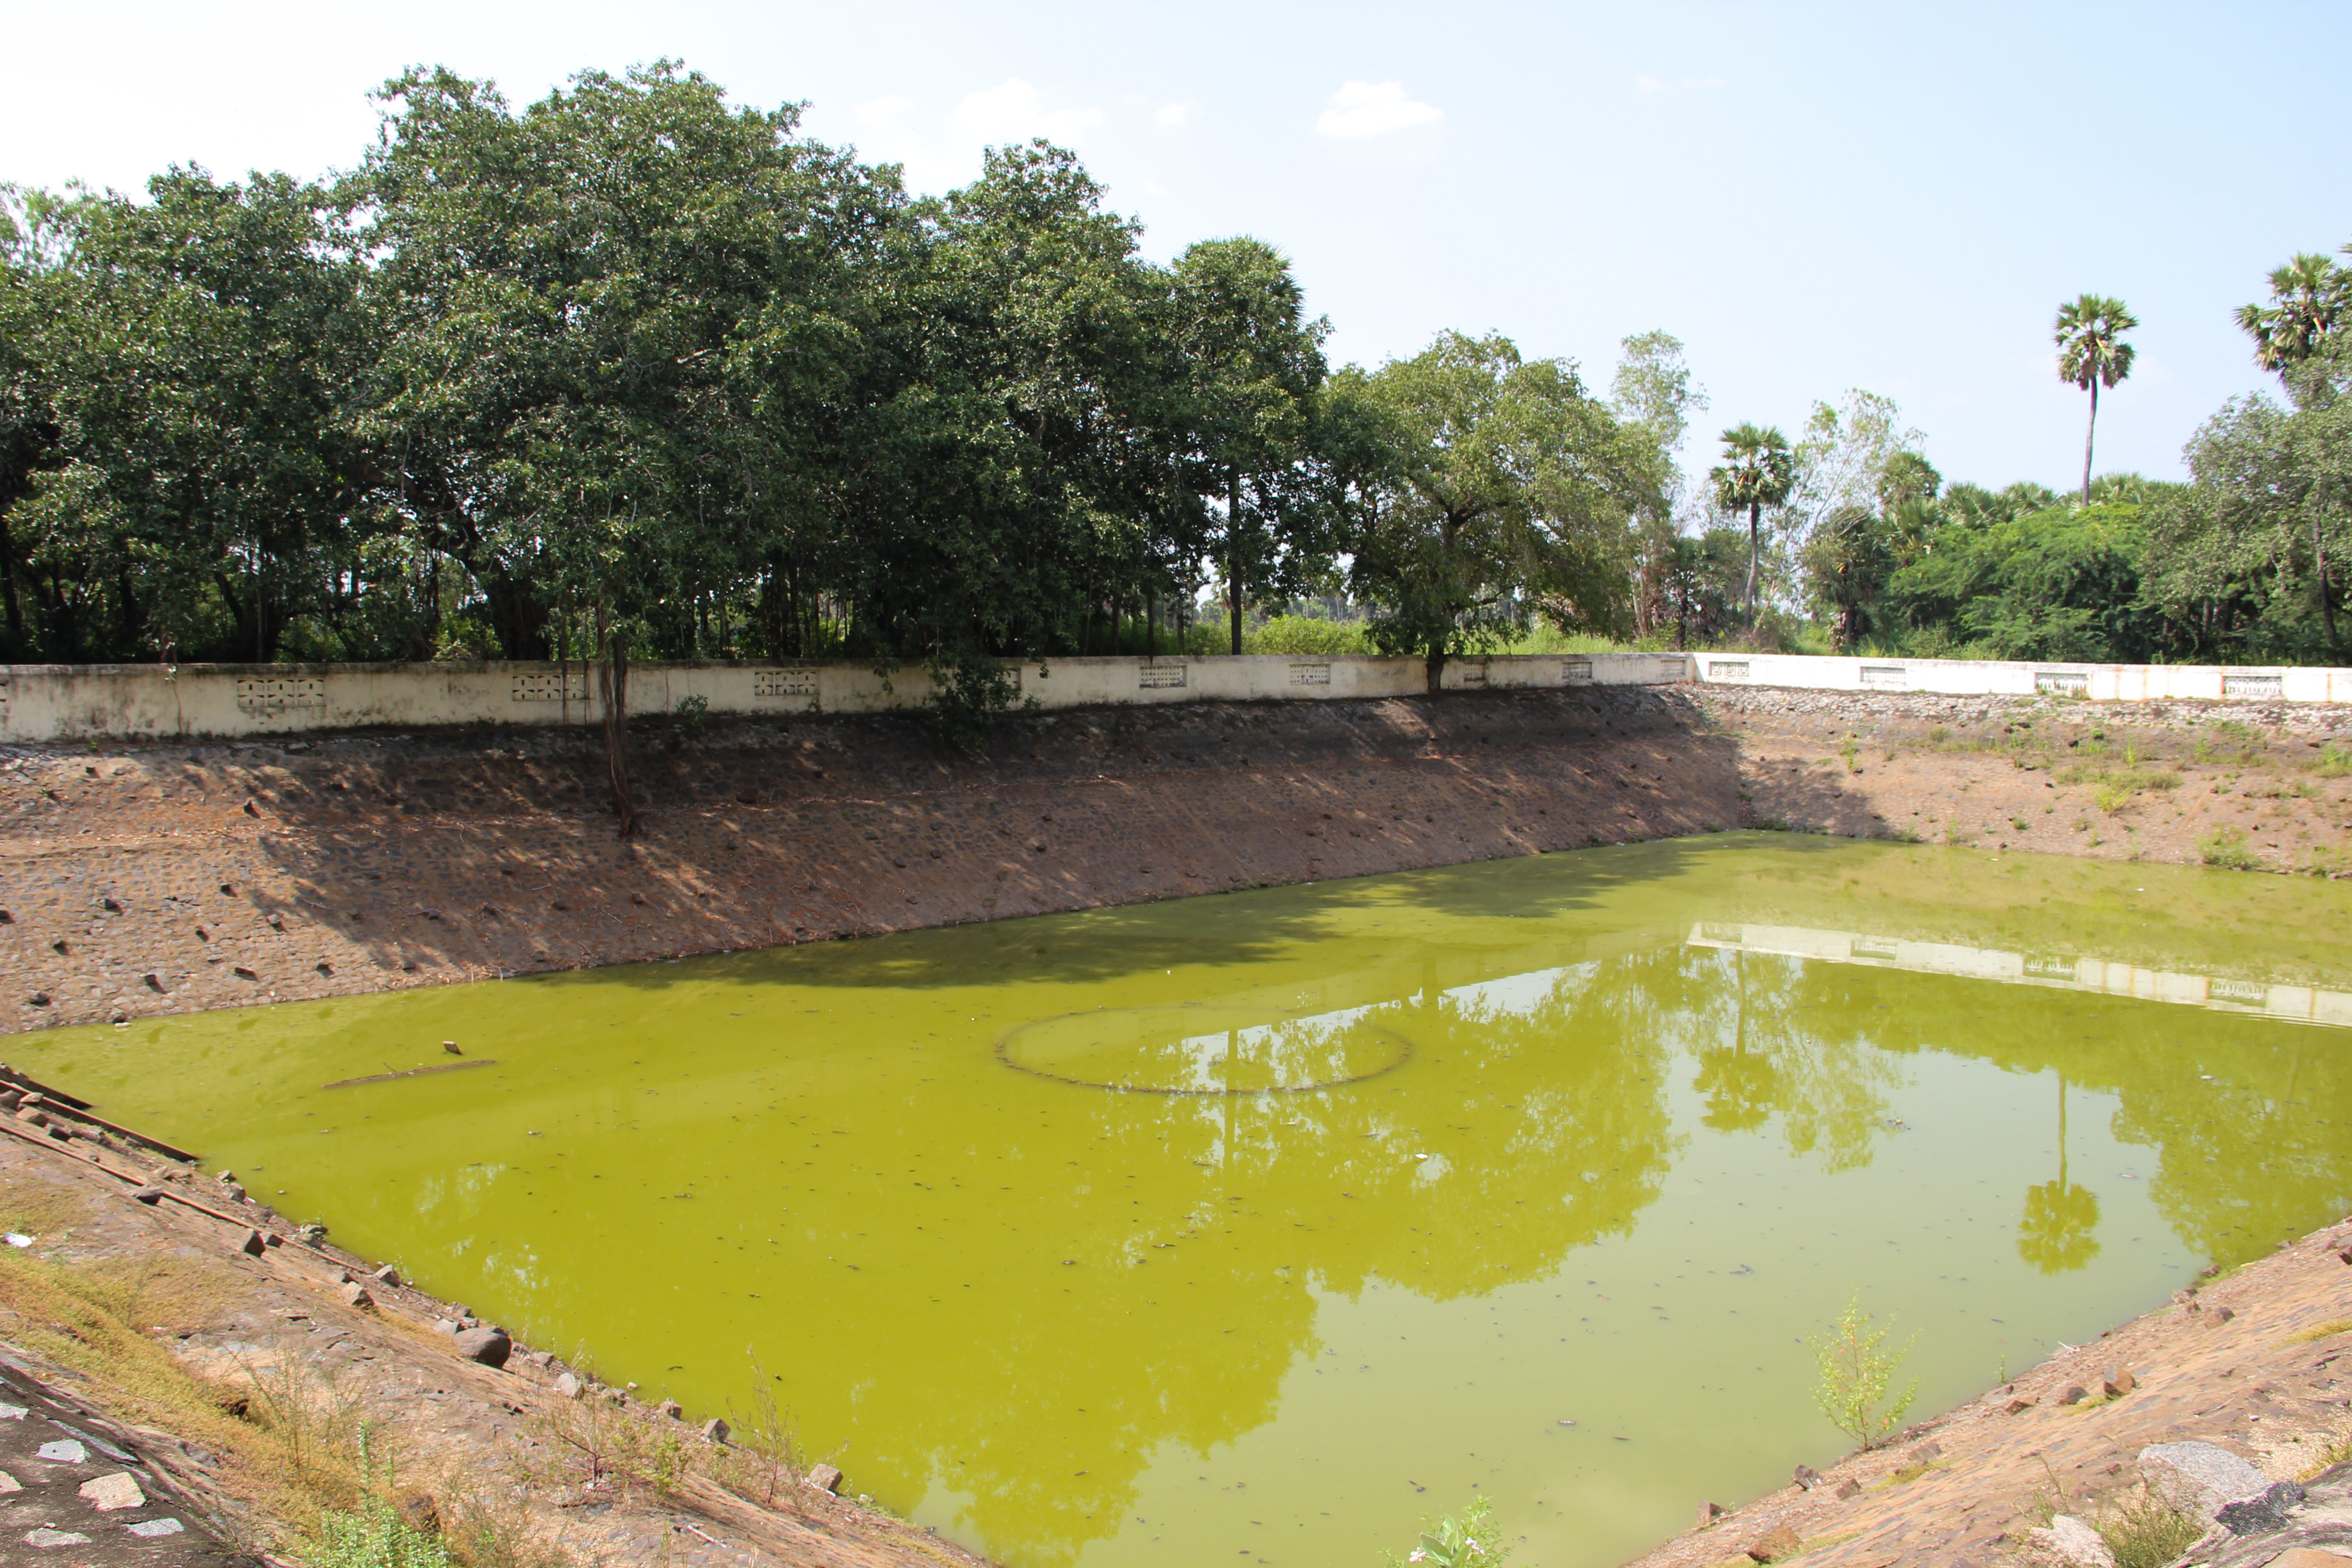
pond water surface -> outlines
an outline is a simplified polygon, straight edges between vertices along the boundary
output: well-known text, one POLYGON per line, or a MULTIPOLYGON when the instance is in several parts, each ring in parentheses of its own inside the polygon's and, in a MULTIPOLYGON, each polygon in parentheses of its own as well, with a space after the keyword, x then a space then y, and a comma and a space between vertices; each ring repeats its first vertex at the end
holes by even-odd
POLYGON ((2242 1260, 2339 1215, 2352 1195, 2352 889, 2339 883, 1785 837, 1728 835, 814 946, 37 1035, 9 1042, 18 1065, 240 1173, 256 1195, 524 1335, 703 1414, 748 1409, 763 1384, 860 1490, 1017 1568, 1370 1563, 1481 1489, 1531 1565, 1605 1564, 1845 1446, 1811 1407, 1804 1344, 1853 1293, 1911 1335, 1923 1415, 2158 1302, 2209 1260, 2242 1260), (491 1068, 325 1087, 449 1060, 443 1039, 491 1068))

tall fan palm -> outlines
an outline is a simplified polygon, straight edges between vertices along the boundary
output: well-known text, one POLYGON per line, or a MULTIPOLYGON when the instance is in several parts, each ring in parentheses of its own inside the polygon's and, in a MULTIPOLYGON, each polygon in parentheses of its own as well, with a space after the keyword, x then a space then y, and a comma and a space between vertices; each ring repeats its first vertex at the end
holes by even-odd
POLYGON ((1754 626, 1760 552, 1760 511, 1765 507, 1785 501, 1795 481, 1795 455, 1780 429, 1744 423, 1722 433, 1724 463, 1709 471, 1715 502, 1725 510, 1747 510, 1749 522, 1750 557, 1746 585, 1746 608, 1748 624, 1754 626))
POLYGON ((2237 323, 2254 339, 2256 363, 2264 370, 2276 372, 2313 355, 2339 325, 2348 306, 2352 306, 2352 273, 2321 254, 2301 254, 2271 273, 2272 305, 2246 304, 2236 312, 2237 323))
POLYGON ((2060 377, 2090 393, 2090 413, 2086 434, 2083 491, 2084 505, 2089 502, 2098 393, 2102 384, 2110 390, 2128 375, 2136 354, 2133 346, 2122 341, 2123 333, 2141 324, 2121 300, 2087 294, 2058 309, 2053 338, 2059 350, 2060 377))

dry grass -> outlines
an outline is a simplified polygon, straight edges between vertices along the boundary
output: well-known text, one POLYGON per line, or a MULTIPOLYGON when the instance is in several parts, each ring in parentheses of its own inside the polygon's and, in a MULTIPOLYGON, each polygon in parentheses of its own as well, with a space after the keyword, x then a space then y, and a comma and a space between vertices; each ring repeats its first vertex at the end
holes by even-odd
POLYGON ((2283 1342, 2286 1344, 2307 1343, 2352 1331, 2352 1318, 2342 1318, 2329 1321, 2289 1335, 2283 1342))
MULTIPOLYGON (((146 1263, 68 1266, 8 1248, 0 1250, 0 1333, 86 1381, 88 1395, 120 1418, 169 1431, 222 1456, 221 1481, 231 1495, 297 1532, 308 1532, 323 1509, 348 1508, 359 1494, 358 1476, 347 1457, 333 1452, 320 1408, 306 1399, 290 1371, 273 1384, 267 1370, 251 1388, 198 1378, 150 1336, 200 1303, 219 1299, 220 1288, 202 1263, 173 1258, 146 1263)), ((33 1184, 0 1194, 0 1209, 41 1235, 58 1235, 78 1214, 70 1198, 33 1184)))

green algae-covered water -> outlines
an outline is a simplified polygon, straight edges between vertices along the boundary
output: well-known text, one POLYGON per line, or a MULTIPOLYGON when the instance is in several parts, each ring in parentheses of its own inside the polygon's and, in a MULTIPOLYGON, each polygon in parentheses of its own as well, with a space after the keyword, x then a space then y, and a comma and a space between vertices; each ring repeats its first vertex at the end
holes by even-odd
POLYGON ((751 1408, 757 1381, 793 1412, 805 1450, 837 1455, 855 1489, 1019 1568, 1370 1563, 1480 1489, 1533 1565, 1612 1563, 1685 1523, 1697 1499, 1745 1497, 1844 1447, 1808 1403, 1810 1334, 1855 1293, 1916 1339, 1923 1414, 2159 1301, 2208 1260, 2243 1260, 2343 1212, 2352 1184, 2352 889, 2342 883, 1738 834, 824 945, 33 1036, 11 1043, 20 1066, 238 1173, 257 1195, 524 1335, 703 1414, 751 1408), (447 1061, 443 1039, 493 1068, 327 1086, 447 1061))

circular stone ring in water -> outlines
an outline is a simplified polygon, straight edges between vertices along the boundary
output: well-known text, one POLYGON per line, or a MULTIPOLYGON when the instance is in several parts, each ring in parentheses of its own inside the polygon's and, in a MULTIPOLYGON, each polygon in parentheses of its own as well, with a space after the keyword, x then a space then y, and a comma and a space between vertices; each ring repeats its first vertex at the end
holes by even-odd
POLYGON ((1182 1095, 1223 1095, 1311 1092, 1360 1081, 1397 1068, 1412 1056, 1411 1043, 1374 1019, 1371 1009, 1348 1009, 1308 1016, 1270 1017, 1264 1008, 1208 1005, 1164 1005, 1079 1013, 1034 1021, 1013 1029, 996 1047, 1001 1059, 1019 1070, 1063 1081, 1120 1091, 1182 1095))

